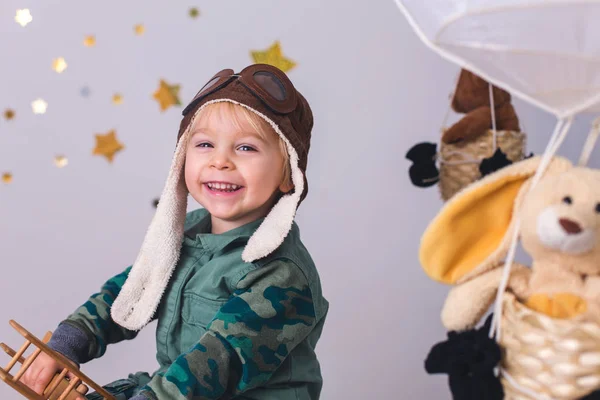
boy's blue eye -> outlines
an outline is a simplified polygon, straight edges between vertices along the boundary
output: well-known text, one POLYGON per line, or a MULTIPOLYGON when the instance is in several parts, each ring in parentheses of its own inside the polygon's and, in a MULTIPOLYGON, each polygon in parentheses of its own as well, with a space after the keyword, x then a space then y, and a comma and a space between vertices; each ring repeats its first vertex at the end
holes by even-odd
POLYGON ((200 143, 195 146, 197 147, 207 147, 211 146, 210 143, 202 142, 204 143, 200 143))
POLYGON ((246 145, 243 145, 239 147, 240 150, 245 151, 257 151, 254 148, 246 145), (247 150, 242 150, 245 149, 247 150))

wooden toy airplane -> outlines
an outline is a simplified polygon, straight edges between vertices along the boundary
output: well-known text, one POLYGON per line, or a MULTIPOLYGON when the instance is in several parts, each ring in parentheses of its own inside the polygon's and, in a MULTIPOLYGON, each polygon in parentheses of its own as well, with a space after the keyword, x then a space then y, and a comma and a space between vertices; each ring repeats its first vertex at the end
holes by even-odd
POLYGON ((20 349, 16 352, 4 343, 0 343, 0 347, 12 358, 5 368, 0 368, 0 378, 25 397, 31 400, 74 400, 79 396, 84 398, 90 386, 106 400, 116 400, 114 396, 110 395, 107 391, 90 379, 84 374, 63 355, 50 349, 46 344, 53 334, 49 330, 41 341, 13 320, 9 320, 10 325, 22 335, 26 340, 20 349), (42 351, 56 360, 63 369, 60 373, 56 374, 44 390, 41 396, 20 381, 20 379, 36 358, 42 351), (31 344, 37 347, 29 358, 25 359, 23 355, 31 344), (21 365, 20 369, 14 376, 9 373, 18 361, 21 365), (66 377, 69 372, 76 377, 70 380, 66 377))

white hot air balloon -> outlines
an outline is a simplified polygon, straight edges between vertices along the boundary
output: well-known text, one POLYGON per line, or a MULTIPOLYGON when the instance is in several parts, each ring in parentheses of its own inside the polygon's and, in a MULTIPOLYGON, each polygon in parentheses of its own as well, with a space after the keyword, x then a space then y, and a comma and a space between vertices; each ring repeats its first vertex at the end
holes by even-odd
POLYGON ((600 1, 593 0, 394 0, 419 37, 432 49, 443 57, 479 75, 490 82, 562 119, 586 110, 600 111, 600 25, 600 1))

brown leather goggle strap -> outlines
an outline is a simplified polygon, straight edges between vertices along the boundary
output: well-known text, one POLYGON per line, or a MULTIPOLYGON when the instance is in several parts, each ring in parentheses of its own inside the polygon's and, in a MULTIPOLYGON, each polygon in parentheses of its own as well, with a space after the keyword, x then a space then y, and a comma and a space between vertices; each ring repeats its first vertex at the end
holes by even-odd
POLYGON ((266 64, 256 64, 247 67, 236 75, 232 69, 225 69, 217 73, 208 81, 184 110, 182 114, 186 115, 199 102, 208 95, 216 92, 226 86, 236 78, 252 93, 263 101, 273 112, 281 114, 289 114, 295 110, 297 103, 296 91, 293 85, 286 75, 276 68, 266 64), (255 74, 263 72, 274 77, 283 88, 283 99, 279 100, 270 94, 267 89, 257 82, 255 78, 255 74), (216 82, 213 81, 218 78, 216 82))

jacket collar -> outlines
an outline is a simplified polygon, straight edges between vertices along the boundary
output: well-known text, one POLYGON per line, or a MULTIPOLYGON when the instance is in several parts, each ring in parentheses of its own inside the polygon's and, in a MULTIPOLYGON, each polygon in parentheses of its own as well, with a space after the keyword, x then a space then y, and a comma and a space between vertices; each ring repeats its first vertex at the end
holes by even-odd
POLYGON ((223 249, 236 240, 240 242, 240 244, 245 245, 249 239, 263 221, 264 217, 236 228, 220 234, 214 234, 210 233, 211 225, 211 217, 206 209, 201 208, 187 214, 184 230, 184 244, 197 247, 199 246, 205 248, 211 252, 215 253, 223 249))

